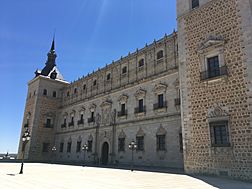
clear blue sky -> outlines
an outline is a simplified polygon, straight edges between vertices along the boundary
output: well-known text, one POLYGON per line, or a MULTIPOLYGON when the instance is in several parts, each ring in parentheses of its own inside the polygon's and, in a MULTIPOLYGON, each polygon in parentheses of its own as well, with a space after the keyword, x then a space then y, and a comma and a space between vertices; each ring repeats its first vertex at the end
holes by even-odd
POLYGON ((176 27, 176 0, 75 0, 71 1, 67 0, 1 0, 0 13, 0 79, 1 83, 0 102, 0 152, 17 152, 18 145, 27 91, 27 82, 34 77, 34 70, 43 68, 51 43, 54 30, 56 29, 56 41, 57 65, 66 80, 72 81, 92 71, 124 56, 138 48, 144 47, 145 43, 151 43, 154 39, 158 39, 172 32, 176 27))

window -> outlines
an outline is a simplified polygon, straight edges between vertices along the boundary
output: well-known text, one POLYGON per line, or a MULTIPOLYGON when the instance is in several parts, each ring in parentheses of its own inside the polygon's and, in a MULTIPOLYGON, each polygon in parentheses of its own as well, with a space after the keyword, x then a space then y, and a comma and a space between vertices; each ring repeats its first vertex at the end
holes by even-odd
POLYGON ((164 106, 164 101, 163 94, 159 94, 158 97, 158 106, 159 108, 163 108, 164 106))
POLYGON ((160 151, 165 151, 165 135, 157 135, 157 150, 160 151))
POLYGON ((48 143, 43 143, 42 150, 42 152, 49 152, 49 148, 50 144, 48 143))
POLYGON ((121 151, 125 151, 125 138, 119 138, 118 141, 118 151, 120 152, 121 151))
POLYGON ((57 98, 56 97, 57 93, 55 92, 57 91, 53 91, 53 97, 57 98))
POLYGON ((81 150, 81 141, 77 141, 76 152, 80 152, 81 150))
POLYGON ((180 148, 180 152, 183 152, 183 140, 182 133, 179 133, 179 140, 180 148))
POLYGON ((141 59, 138 63, 138 67, 143 67, 144 65, 144 59, 141 59))
POLYGON ((91 115, 90 119, 89 117, 88 119, 88 123, 91 123, 95 121, 94 112, 92 110, 91 115))
POLYGON ((157 54, 157 60, 161 59, 162 57, 163 59, 163 50, 160 50, 157 54))
POLYGON ((127 72, 127 67, 125 65, 122 69, 122 74, 126 74, 127 72))
POLYGON ((93 82, 93 86, 96 86, 97 82, 95 79, 93 82))
POLYGON ((62 143, 64 142, 60 143, 60 151, 58 152, 63 152, 64 147, 64 143, 62 143))
POLYGON ((137 150, 139 151, 143 151, 144 149, 144 136, 139 136, 137 137, 136 138, 137 150))
POLYGON ((83 85, 83 90, 86 90, 86 84, 83 85))
POLYGON ((228 125, 228 121, 219 121, 217 122, 211 122, 210 124, 211 138, 212 146, 219 147, 226 146, 230 146, 229 138, 228 125))
POLYGON ((126 114, 125 104, 121 104, 121 114, 124 115, 126 114))
POLYGON ((68 98, 70 96, 70 92, 68 90, 67 95, 68 98))
POLYGON ((47 90, 45 88, 43 91, 43 95, 46 96, 47 96, 47 90))
POLYGON ((192 9, 199 7, 199 0, 192 0, 192 9))
POLYGON ((107 75, 107 80, 110 80, 111 78, 111 74, 109 72, 107 75))
POLYGON ((84 124, 84 117, 83 112, 80 116, 80 120, 78 121, 78 125, 83 124, 84 124))
POLYGON ((70 121, 69 126, 74 126, 74 116, 71 117, 71 123, 70 121))
POLYGON ((219 59, 218 56, 213 56, 215 57, 207 58, 208 75, 209 78, 212 78, 220 75, 219 59))
POLYGON ((88 143, 88 150, 86 151, 91 152, 92 152, 92 140, 89 140, 88 143))
POLYGON ((71 144, 73 143, 69 142, 67 144, 67 152, 70 153, 71 151, 71 144))
POLYGON ((51 128, 52 127, 51 120, 52 119, 48 118, 47 117, 45 127, 47 128, 51 128))
POLYGON ((139 113, 140 112, 144 112, 144 110, 143 99, 140 99, 138 102, 139 113))
POLYGON ((77 88, 74 89, 74 94, 78 93, 77 92, 77 88))

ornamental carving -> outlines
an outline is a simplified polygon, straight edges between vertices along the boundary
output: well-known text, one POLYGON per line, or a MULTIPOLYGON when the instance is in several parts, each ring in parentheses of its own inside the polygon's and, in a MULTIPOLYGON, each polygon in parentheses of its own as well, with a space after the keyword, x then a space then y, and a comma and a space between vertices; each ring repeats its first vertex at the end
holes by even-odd
POLYGON ((128 96, 124 94, 122 95, 118 98, 118 101, 121 103, 126 103, 128 99, 128 96))
POLYGON ((166 84, 158 83, 160 84, 156 84, 153 90, 154 92, 154 93, 158 94, 159 93, 164 93, 166 91, 167 87, 167 85, 166 84))
POLYGON ((93 136, 90 134, 88 138, 88 141, 93 141, 93 136))
POLYGON ((94 112, 96 108, 96 105, 95 104, 91 104, 89 108, 91 112, 94 112))
POLYGON ((228 112, 228 108, 227 107, 223 107, 218 104, 215 105, 208 110, 208 118, 224 117, 225 117, 229 116, 228 112))
POLYGON ((138 99, 144 98, 146 94, 146 91, 142 89, 141 89, 137 90, 137 92, 135 93, 135 97, 138 99))
POLYGON ((55 113, 53 112, 48 112, 44 114, 45 116, 50 117, 54 117, 55 115, 55 113))
POLYGON ((199 53, 204 53, 205 50, 209 51, 209 48, 213 48, 211 47, 215 48, 219 46, 223 46, 225 42, 226 41, 222 38, 224 37, 219 37, 210 35, 206 40, 199 45, 198 50, 199 53))
POLYGON ((85 108, 83 105, 79 110, 80 115, 81 114, 84 114, 86 109, 85 108))
POLYGON ((157 135, 166 135, 167 131, 164 129, 162 125, 161 124, 156 134, 157 135))
POLYGON ((122 129, 118 137, 119 138, 126 138, 126 135, 122 129))
POLYGON ((143 130, 141 129, 143 128, 140 128, 137 133, 136 135, 137 137, 141 137, 145 135, 143 130))
POLYGON ((110 108, 112 106, 112 102, 107 100, 103 102, 102 103, 100 106, 102 108, 110 108))

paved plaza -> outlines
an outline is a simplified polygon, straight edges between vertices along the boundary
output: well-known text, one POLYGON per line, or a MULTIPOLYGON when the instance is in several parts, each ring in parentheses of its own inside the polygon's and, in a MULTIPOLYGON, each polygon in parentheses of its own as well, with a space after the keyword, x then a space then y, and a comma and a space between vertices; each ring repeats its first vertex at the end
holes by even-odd
POLYGON ((212 177, 200 177, 196 178, 181 174, 160 173, 154 172, 135 171, 115 169, 87 167, 48 164, 29 163, 25 163, 24 168, 24 174, 19 176, 20 164, 18 163, 0 163, 0 188, 3 189, 82 189, 156 189, 211 189, 252 189, 252 183, 247 183, 231 180, 212 177))

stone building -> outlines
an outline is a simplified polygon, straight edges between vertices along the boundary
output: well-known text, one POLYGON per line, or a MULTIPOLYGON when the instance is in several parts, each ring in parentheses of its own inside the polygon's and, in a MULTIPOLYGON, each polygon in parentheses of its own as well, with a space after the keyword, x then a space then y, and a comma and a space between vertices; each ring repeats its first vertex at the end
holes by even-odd
MULTIPOLYGON (((127 146, 133 139, 138 146, 134 154, 134 161, 136 165, 182 168, 188 173, 199 173, 221 175, 244 179, 252 179, 252 99, 252 55, 251 51, 252 35, 251 21, 252 15, 252 0, 177 0, 177 11, 178 31, 138 50, 72 83, 66 82, 56 67, 55 61, 56 55, 53 41, 46 64, 42 71, 36 70, 34 79, 28 83, 28 92, 21 135, 28 127, 31 132, 31 140, 24 149, 25 157, 32 161, 50 161, 83 163, 84 153, 82 146, 87 143, 88 149, 85 153, 87 162, 97 164, 131 164, 131 151, 127 146), (57 149, 55 153, 51 150, 53 146, 57 149)), ((19 157, 21 157, 23 146, 20 138, 19 157)))

